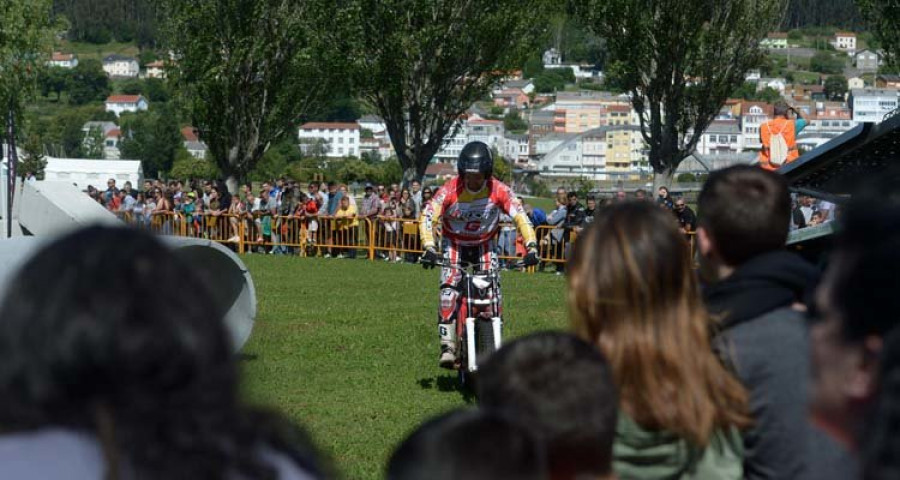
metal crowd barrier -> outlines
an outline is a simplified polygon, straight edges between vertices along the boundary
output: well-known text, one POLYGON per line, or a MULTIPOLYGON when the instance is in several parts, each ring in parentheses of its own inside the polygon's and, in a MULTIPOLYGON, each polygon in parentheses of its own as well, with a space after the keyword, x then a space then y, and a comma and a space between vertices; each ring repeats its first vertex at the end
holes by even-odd
MULTIPOLYGON (((220 215, 194 214, 189 216, 172 212, 154 212, 147 214, 135 212, 116 212, 122 221, 158 234, 208 239, 234 248, 239 253, 254 252, 294 254, 300 256, 340 256, 357 258, 416 261, 423 251, 419 235, 419 222, 415 219, 390 217, 356 218, 333 216, 282 216, 246 213, 242 215, 224 214, 220 215)), ((579 236, 577 230, 555 226, 538 226, 535 230, 541 262, 545 264, 565 265, 579 236)), ((503 223, 495 236, 500 262, 507 264, 518 262, 525 254, 524 245, 513 224, 503 223)), ((696 250, 696 232, 686 232, 686 238, 692 259, 696 250)), ((440 241, 440 229, 437 225, 435 229, 436 241, 440 241)))

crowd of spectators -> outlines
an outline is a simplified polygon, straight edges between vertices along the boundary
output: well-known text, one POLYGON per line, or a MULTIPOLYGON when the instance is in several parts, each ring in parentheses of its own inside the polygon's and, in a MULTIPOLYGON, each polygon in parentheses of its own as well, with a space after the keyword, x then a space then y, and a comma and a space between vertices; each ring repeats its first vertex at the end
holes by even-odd
POLYGON ((186 185, 180 181, 162 182, 158 180, 146 180, 139 191, 127 182, 119 189, 114 179, 109 180, 105 192, 89 186, 88 194, 99 203, 129 223, 166 234, 178 233, 186 236, 209 238, 226 243, 236 244, 242 240, 252 247, 247 251, 275 254, 297 254, 302 247, 307 255, 316 255, 355 258, 361 242, 369 230, 360 228, 364 218, 377 223, 376 240, 379 247, 379 257, 387 261, 415 261, 414 253, 420 249, 417 221, 423 204, 431 199, 434 191, 417 181, 411 182, 409 190, 393 183, 389 186, 365 184, 363 196, 358 200, 346 185, 333 182, 311 182, 305 186, 291 180, 281 178, 274 181, 266 181, 255 191, 252 184, 242 185, 238 194, 231 195, 223 182, 196 181, 186 185))
MULTIPOLYGON (((567 228, 582 229, 567 272, 569 332, 543 332, 516 339, 486 359, 476 386, 479 406, 429 419, 397 446, 385 469, 388 480, 511 479, 890 479, 900 474, 900 366, 899 320, 900 205, 857 197, 844 210, 835 242, 823 269, 784 249, 794 209, 784 178, 761 168, 738 166, 712 173, 697 199, 702 216, 697 223, 699 270, 684 245, 684 234, 660 195, 661 208, 648 200, 617 201, 588 214, 575 195, 565 192, 567 228)), ((0 426, 0 463, 10 478, 331 478, 328 465, 303 433, 277 413, 250 409, 238 398, 239 371, 230 350, 222 312, 194 271, 152 237, 135 229, 93 227, 52 242, 26 263, 0 302, 0 426)), ((335 210, 352 211, 349 197, 332 201, 335 210)))

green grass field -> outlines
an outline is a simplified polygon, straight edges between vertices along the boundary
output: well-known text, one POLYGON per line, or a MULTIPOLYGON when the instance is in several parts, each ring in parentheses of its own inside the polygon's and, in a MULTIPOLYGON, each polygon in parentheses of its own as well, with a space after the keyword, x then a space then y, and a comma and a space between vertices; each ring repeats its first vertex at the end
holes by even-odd
MULTIPOLYGON (((242 352, 246 395, 251 402, 275 407, 310 430, 317 444, 333 458, 344 479, 381 479, 386 461, 397 443, 425 419, 441 412, 475 402, 470 395, 457 389, 455 373, 437 368, 438 341, 436 328, 439 270, 424 270, 416 265, 392 265, 364 260, 300 258, 251 255, 243 257, 252 274, 259 298, 258 315, 252 337, 242 352)), ((504 337, 508 339, 538 330, 567 328, 564 277, 513 272, 502 275, 505 311, 504 337)))

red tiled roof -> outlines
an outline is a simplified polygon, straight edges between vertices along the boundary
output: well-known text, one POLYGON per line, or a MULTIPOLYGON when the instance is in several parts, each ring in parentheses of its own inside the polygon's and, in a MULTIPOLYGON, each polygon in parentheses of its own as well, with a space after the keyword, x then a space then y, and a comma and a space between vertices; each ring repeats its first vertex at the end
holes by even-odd
POLYGON ((780 39, 784 39, 788 38, 788 34, 784 32, 772 32, 767 35, 767 38, 780 39))
POLYGON ((857 36, 856 33, 850 32, 836 32, 835 35, 835 37, 855 37, 857 36))
POLYGON ((484 119, 478 118, 480 119, 473 119, 468 121, 468 124, 473 125, 480 125, 478 124, 487 125, 495 125, 502 124, 503 122, 499 120, 494 120, 484 119))
POLYGON ((142 97, 139 95, 112 95, 107 98, 106 103, 137 103, 142 97))
POLYGON ((300 129, 306 130, 317 129, 328 129, 351 130, 356 130, 360 129, 359 123, 353 122, 351 123, 347 122, 343 123, 339 122, 309 122, 300 126, 300 129))
POLYGON ((768 116, 774 116, 774 105, 764 102, 744 102, 741 106, 741 114, 746 116, 749 112, 749 109, 754 106, 758 106, 762 109, 764 114, 768 116))
POLYGON ((121 134, 121 130, 119 129, 111 129, 106 135, 107 138, 117 138, 122 135, 121 134))
POLYGON ((191 126, 186 126, 181 129, 181 133, 185 141, 198 141, 198 136, 195 128, 191 126))
POLYGON ((51 59, 53 61, 70 61, 74 58, 74 54, 66 54, 59 52, 53 52, 51 59))
POLYGON ((609 112, 626 113, 631 111, 631 107, 626 105, 610 105, 607 107, 609 112))
POLYGON ((160 60, 159 60, 146 64, 147 69, 148 68, 160 68, 164 67, 164 62, 160 60))

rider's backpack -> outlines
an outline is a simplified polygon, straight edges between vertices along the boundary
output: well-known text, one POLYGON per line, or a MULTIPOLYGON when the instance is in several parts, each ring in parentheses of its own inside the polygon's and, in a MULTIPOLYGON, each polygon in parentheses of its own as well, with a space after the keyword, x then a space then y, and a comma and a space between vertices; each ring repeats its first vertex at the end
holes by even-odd
POLYGON ((787 159, 790 150, 784 135, 784 131, 789 125, 786 121, 781 131, 777 132, 771 130, 771 123, 769 126, 771 135, 769 145, 769 155, 770 163, 775 166, 780 166, 784 164, 787 159))

